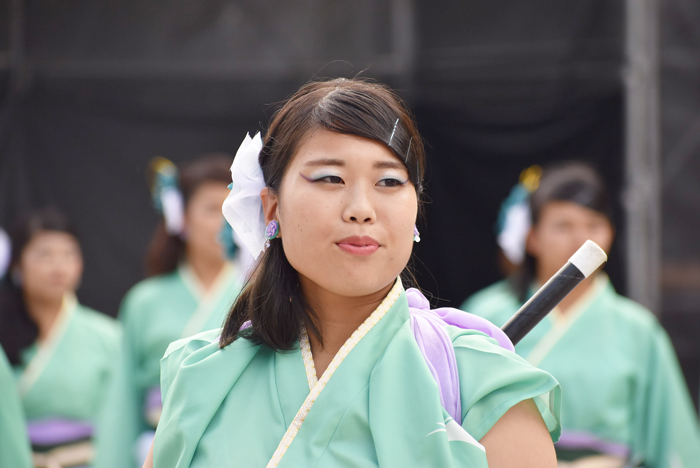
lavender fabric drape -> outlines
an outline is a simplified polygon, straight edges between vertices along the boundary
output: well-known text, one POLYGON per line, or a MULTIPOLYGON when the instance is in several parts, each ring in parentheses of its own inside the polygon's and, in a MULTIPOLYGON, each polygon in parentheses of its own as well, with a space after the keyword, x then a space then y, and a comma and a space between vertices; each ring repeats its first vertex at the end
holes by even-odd
POLYGON ((454 308, 448 308, 430 309, 430 303, 421 292, 413 288, 406 290, 409 307, 411 326, 417 343, 440 390, 441 403, 448 413, 458 424, 462 425, 462 418, 459 379, 454 349, 449 335, 445 329, 446 324, 465 329, 472 329, 482 332, 495 339, 501 347, 513 351, 514 347, 506 335, 496 326, 482 318, 454 308))
POLYGON ((37 421, 30 421, 27 425, 30 440, 33 445, 38 446, 53 446, 90 438, 93 432, 93 425, 87 422, 56 418, 51 418, 37 421))

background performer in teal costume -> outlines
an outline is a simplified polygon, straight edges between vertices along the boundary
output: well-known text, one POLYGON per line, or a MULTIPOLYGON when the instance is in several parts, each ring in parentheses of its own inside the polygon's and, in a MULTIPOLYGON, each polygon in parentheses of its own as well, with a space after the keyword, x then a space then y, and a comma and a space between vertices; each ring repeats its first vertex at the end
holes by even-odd
POLYGON ((209 467, 213 466, 324 467, 554 467, 556 463, 552 439, 558 436, 559 385, 549 374, 531 366, 507 348, 511 344, 495 326, 485 332, 448 325, 451 315, 474 317, 455 309, 430 310, 427 300, 415 289, 405 291, 401 279, 418 236, 415 224, 419 208, 425 164, 421 138, 404 105, 387 87, 367 81, 341 79, 306 84, 275 114, 263 143, 259 135, 245 139, 232 165, 232 190, 224 205, 224 214, 253 255, 260 258, 257 268, 231 310, 222 333, 216 330, 171 344, 161 364, 163 413, 146 467, 209 467), (443 371, 456 379, 443 379, 443 371))
POLYGON ((93 457, 92 436, 101 419, 106 402, 105 398, 117 357, 120 330, 116 321, 78 303, 75 294, 82 273, 83 261, 77 237, 65 216, 55 210, 49 209, 30 214, 18 223, 10 233, 12 244, 12 257, 9 274, 0 292, 0 342, 14 368, 19 392, 37 465, 46 466, 66 465, 75 466, 88 464, 93 457))
POLYGON ((32 468, 31 450, 21 403, 16 390, 16 384, 12 370, 4 351, 0 347, 0 396, 0 436, 0 467, 32 468))
MULTIPOLYGON (((626 462, 651 468, 686 467, 696 466, 700 457, 700 437, 694 410, 674 352, 667 335, 651 312, 616 293, 605 273, 600 272, 581 284, 546 318, 516 346, 516 352, 533 364, 555 376, 561 384, 563 392, 562 420, 563 432, 556 449, 562 465, 568 460, 599 456, 609 457, 611 466, 621 466, 626 462)), ((500 327, 585 239, 592 239, 608 252, 614 233, 607 194, 600 177, 590 167, 570 163, 545 169, 538 187, 530 197, 532 226, 526 241, 527 255, 518 273, 475 294, 463 304, 462 309, 485 317, 500 327)))
POLYGON ((165 217, 154 234, 148 253, 147 264, 150 277, 133 287, 124 298, 118 315, 124 329, 122 354, 117 377, 110 391, 110 408, 98 440, 97 467, 127 468, 141 465, 151 443, 161 410, 159 362, 170 343, 203 331, 221 327, 227 311, 240 289, 239 277, 242 273, 237 260, 227 261, 219 237, 224 222, 220 208, 229 191, 231 157, 215 154, 200 157, 182 166, 178 172, 169 161, 160 159, 155 163, 154 200, 165 217))

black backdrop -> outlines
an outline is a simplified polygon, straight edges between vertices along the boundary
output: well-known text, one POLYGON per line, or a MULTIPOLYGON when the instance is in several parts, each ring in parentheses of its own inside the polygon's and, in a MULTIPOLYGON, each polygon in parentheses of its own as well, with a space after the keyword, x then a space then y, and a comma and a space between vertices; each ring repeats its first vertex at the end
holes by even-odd
MULTIPOLYGON (((24 57, 19 73, 2 75, 5 87, 0 134, 0 225, 6 225, 22 211, 52 203, 64 209, 79 225, 86 261, 86 272, 79 295, 84 303, 114 316, 123 293, 143 276, 143 252, 158 218, 151 208, 144 170, 155 154, 179 161, 210 150, 234 153, 245 133, 264 129, 274 104, 314 76, 371 76, 397 87, 410 103, 427 144, 429 161, 426 214, 415 265, 423 289, 456 306, 473 292, 499 278, 493 229, 499 204, 516 182, 520 171, 531 164, 571 158, 588 160, 601 170, 618 197, 622 179, 621 3, 586 1, 477 2, 369 1, 350 3, 307 0, 299 2, 207 1, 185 3, 92 0, 71 2, 24 1, 25 32, 19 50, 24 57)), ((622 290, 624 275, 621 256, 614 252, 609 267, 614 282, 622 290)), ((0 24, 9 34, 11 22, 6 17, 0 24)))
MULTIPOLYGON (((442 0, 294 0, 201 0, 196 2, 76 0, 61 3, 35 0, 0 0, 0 226, 7 226, 20 212, 53 203, 64 209, 79 226, 87 267, 79 295, 82 302, 113 316, 125 291, 143 277, 143 252, 158 218, 151 208, 144 170, 156 154, 181 162, 201 152, 220 151, 234 153, 245 133, 264 129, 273 107, 310 78, 362 74, 394 85, 410 103, 427 144, 429 163, 426 214, 415 265, 422 288, 455 306, 473 292, 499 278, 493 228, 498 208, 525 166, 572 158, 591 162, 604 174, 617 203, 618 238, 607 267, 616 288, 625 293, 621 197, 623 188, 623 59, 624 1, 556 0, 453 2, 442 0)), ((663 315, 694 395, 698 395, 700 258, 697 254, 697 206, 699 106, 697 96, 700 62, 697 52, 700 10, 692 1, 661 1, 664 242, 663 315)))

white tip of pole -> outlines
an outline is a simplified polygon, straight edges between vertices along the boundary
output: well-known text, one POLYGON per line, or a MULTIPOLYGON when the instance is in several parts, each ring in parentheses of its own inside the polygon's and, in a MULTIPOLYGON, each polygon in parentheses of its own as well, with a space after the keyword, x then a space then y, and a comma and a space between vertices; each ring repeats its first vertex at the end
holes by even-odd
POLYGON ((607 255, 596 243, 588 239, 575 253, 568 261, 581 271, 584 275, 587 278, 605 262, 607 261, 607 255))

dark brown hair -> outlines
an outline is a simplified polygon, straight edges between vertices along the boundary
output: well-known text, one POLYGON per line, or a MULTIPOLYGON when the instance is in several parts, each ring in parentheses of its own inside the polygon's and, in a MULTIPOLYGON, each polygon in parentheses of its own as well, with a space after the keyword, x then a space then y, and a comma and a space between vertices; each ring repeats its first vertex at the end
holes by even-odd
MULTIPOLYGON (((202 184, 208 182, 221 182, 228 185, 231 181, 230 168, 233 157, 223 153, 213 153, 198 156, 191 161, 181 164, 178 170, 178 187, 182 194, 185 208, 193 195, 202 184)), ((161 220, 150 241, 146 256, 146 272, 148 276, 154 276, 175 271, 184 254, 186 243, 180 235, 171 235, 166 231, 164 220, 161 220)))
POLYGON ((0 285, 0 340, 0 344, 4 350, 11 364, 16 365, 20 364, 22 350, 30 346, 38 338, 38 327, 28 314, 22 292, 21 285, 12 272, 18 266, 23 251, 35 235, 42 231, 50 231, 66 233, 78 239, 75 229, 66 216, 56 208, 46 208, 41 210, 34 211, 18 220, 12 227, 9 233, 12 247, 11 251, 10 270, 0 285))
MULTIPOLYGON (((589 165, 579 162, 563 162, 544 168, 538 187, 532 194, 529 201, 531 217, 531 223, 533 227, 538 224, 543 209, 548 203, 558 201, 569 201, 603 214, 613 224, 613 214, 608 192, 600 175, 589 165)), ((533 256, 526 252, 525 258, 518 270, 511 278, 511 283, 520 301, 525 302, 529 294, 529 289, 536 276, 536 260, 533 256)))
MULTIPOLYGON (((304 138, 317 129, 363 137, 385 144, 407 167, 410 179, 419 195, 419 206, 425 163, 423 142, 405 104, 388 87, 372 81, 357 79, 333 79, 335 80, 310 82, 297 91, 274 115, 266 135, 259 159, 266 185, 274 193, 278 193, 285 171, 304 138)), ((280 242, 272 242, 271 246, 263 253, 255 271, 230 310, 220 338, 220 346, 224 347, 242 336, 256 343, 265 345, 277 350, 291 349, 303 328, 322 341, 315 314, 304 297, 299 286, 297 273, 289 263, 280 242), (247 321, 251 323, 250 327, 240 330, 247 321)))

